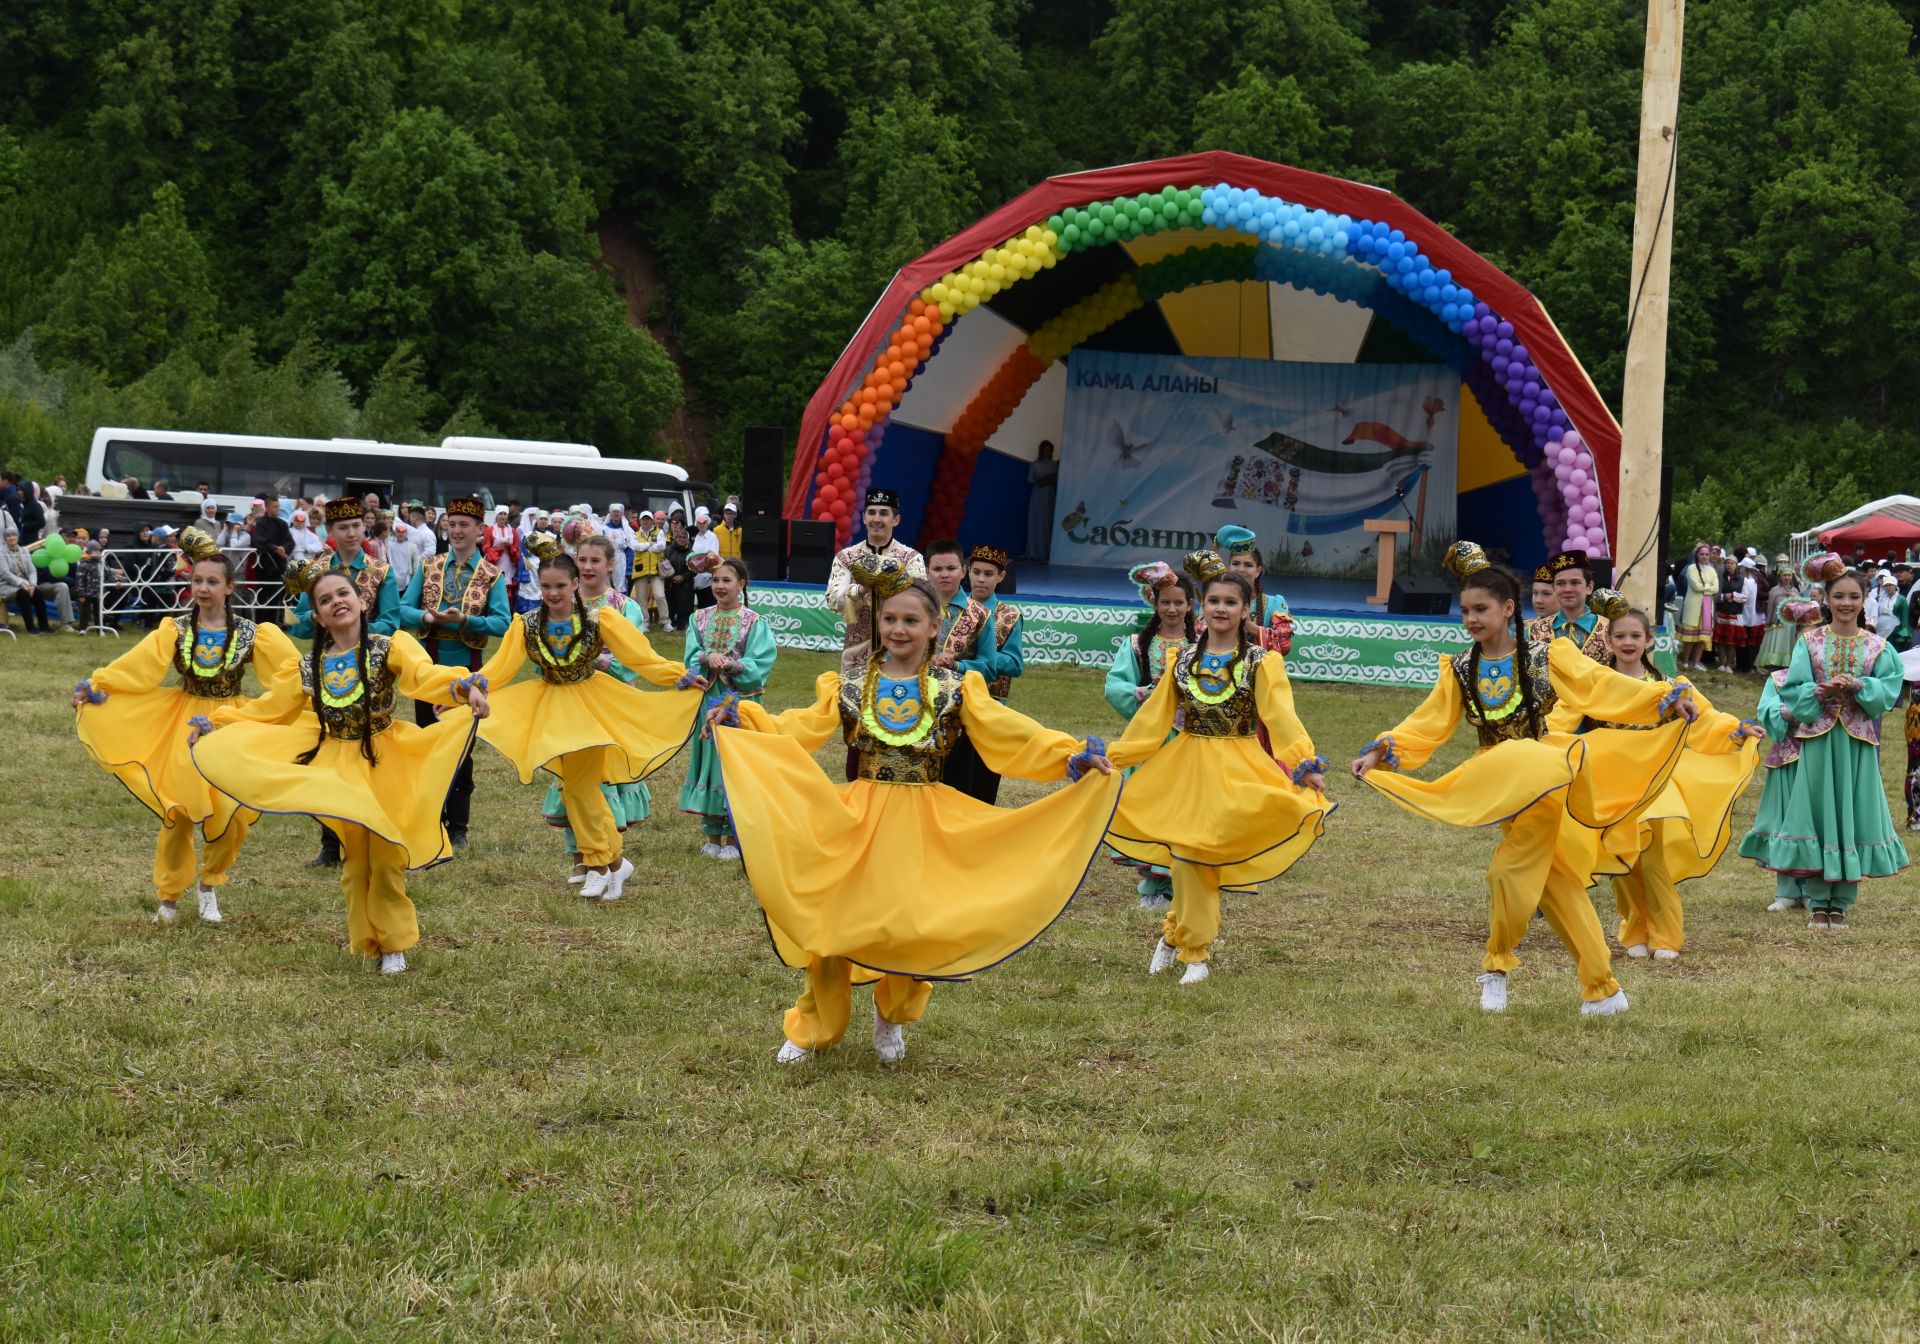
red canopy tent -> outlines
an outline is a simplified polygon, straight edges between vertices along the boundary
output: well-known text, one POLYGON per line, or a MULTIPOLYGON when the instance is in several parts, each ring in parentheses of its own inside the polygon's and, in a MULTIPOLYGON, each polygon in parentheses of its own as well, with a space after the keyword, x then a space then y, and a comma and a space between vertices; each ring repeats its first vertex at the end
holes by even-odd
POLYGON ((1920 546, 1920 524, 1884 515, 1871 517, 1853 525, 1820 533, 1821 544, 1834 549, 1850 548, 1857 545, 1874 546, 1879 545, 1920 546))

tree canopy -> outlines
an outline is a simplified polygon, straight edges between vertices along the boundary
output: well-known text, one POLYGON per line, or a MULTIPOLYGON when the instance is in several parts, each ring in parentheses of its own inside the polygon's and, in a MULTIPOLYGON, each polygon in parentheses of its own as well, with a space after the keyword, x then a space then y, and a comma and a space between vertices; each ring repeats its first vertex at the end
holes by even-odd
MULTIPOLYGON (((797 424, 802 403, 895 267, 1042 176, 1192 149, 1227 148, 1388 186, 1535 290, 1615 406, 1623 361, 1644 6, 1631 0, 1067 0, 1046 6, 1019 0, 542 0, 380 4, 367 0, 16 1, 0 18, 0 420, 10 458, 74 471, 96 413, 246 430, 302 418, 246 390, 264 376, 283 378, 315 425, 362 417, 391 434, 457 424, 594 442, 615 453, 673 455, 732 485, 745 424, 797 424), (642 240, 659 282, 639 328, 601 258, 595 226, 611 219, 642 240)), ((1920 475, 1920 87, 1912 4, 1887 0, 1725 0, 1690 11, 1680 115, 1667 435, 1686 527, 1770 544, 1776 516, 1844 476, 1874 494, 1920 475)))

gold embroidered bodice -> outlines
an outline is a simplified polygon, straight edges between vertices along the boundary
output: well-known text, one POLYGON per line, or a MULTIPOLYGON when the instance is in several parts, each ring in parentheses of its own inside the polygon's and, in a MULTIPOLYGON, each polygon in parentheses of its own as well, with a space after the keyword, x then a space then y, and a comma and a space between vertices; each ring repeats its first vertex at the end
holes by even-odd
POLYGON ((570 659, 561 662, 565 644, 556 647, 547 641, 545 607, 522 614, 527 651, 543 679, 553 684, 573 684, 590 680, 597 670, 597 658, 605 644, 598 629, 598 613, 588 613, 570 659))
POLYGON ((211 666, 203 665, 194 646, 191 612, 174 618, 175 636, 173 662, 185 693, 199 698, 228 699, 240 695, 246 668, 252 656, 255 630, 254 621, 235 617, 226 633, 228 639, 211 666))
POLYGON ((872 736, 863 718, 867 679, 864 675, 842 678, 838 703, 845 742, 860 753, 859 777, 870 781, 914 785, 933 785, 942 781, 945 760, 962 731, 960 712, 962 676, 950 669, 930 669, 934 690, 932 727, 919 741, 897 746, 872 736))
MULTIPOLYGON (((366 736, 377 736, 391 726, 395 700, 394 678, 387 664, 390 641, 385 635, 369 634, 364 648, 368 684, 363 690, 368 713, 366 736)), ((329 695, 342 697, 352 694, 353 686, 330 686, 319 701, 319 713, 329 736, 344 740, 358 740, 362 735, 359 702, 338 706, 328 703, 329 695)), ((314 660, 309 656, 300 660, 303 689, 311 704, 314 694, 314 660)))
MULTIPOLYGON (((1249 645, 1244 655, 1235 665, 1231 693, 1217 703, 1209 703, 1194 694, 1193 682, 1202 656, 1203 643, 1197 642, 1183 649, 1172 670, 1176 700, 1174 725, 1178 731, 1197 737, 1255 737, 1260 723, 1255 685, 1256 670, 1266 653, 1259 645, 1249 645)), ((1203 693, 1207 690, 1206 677, 1199 678, 1203 693)))
POLYGON ((1558 702, 1549 671, 1549 642, 1529 640, 1525 674, 1532 688, 1535 711, 1531 723, 1526 710, 1523 695, 1517 686, 1503 703, 1490 710, 1484 705, 1472 676, 1472 649, 1452 656, 1452 667, 1460 685, 1464 716, 1475 728, 1482 749, 1510 740, 1534 740, 1538 733, 1544 733, 1547 718, 1558 702))

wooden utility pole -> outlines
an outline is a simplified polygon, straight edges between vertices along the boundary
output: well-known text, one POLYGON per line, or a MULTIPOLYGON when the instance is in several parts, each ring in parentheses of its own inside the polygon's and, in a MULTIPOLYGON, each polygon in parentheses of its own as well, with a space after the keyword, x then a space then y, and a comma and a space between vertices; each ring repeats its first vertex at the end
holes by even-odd
POLYGON ((1627 341, 1622 403, 1623 425, 1619 478, 1619 525, 1613 548, 1616 564, 1632 571, 1620 584, 1629 601, 1651 612, 1656 610, 1660 567, 1666 558, 1658 553, 1663 445, 1663 413, 1673 216, 1675 205, 1677 111, 1680 85, 1684 0, 1648 0, 1627 341))

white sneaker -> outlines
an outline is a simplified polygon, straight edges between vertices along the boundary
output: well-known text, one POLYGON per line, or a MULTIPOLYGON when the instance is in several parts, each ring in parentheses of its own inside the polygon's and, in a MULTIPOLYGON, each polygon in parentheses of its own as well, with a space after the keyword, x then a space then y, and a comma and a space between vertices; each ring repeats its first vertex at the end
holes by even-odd
POLYGON ((902 1025, 888 1022, 880 1016, 876 1005, 873 1036, 874 1049, 881 1064, 897 1063, 904 1059, 906 1050, 902 1025))
POLYGON ((578 885, 584 883, 587 873, 584 868, 580 868, 576 871, 572 871, 566 879, 569 885, 578 885))
POLYGON ((581 894, 584 899, 591 901, 601 900, 607 890, 612 875, 609 871, 590 870, 586 875, 581 888, 581 894))
POLYGON ((1650 949, 1646 943, 1637 943, 1627 946, 1626 952, 1629 957, 1640 959, 1648 958, 1650 949))
POLYGON ((609 874, 605 890, 600 898, 602 902, 612 902, 621 900, 624 884, 634 871, 634 865, 623 857, 618 867, 609 874))
POLYGON ((1680 956, 1679 950, 1667 948, 1660 948, 1653 951, 1653 957, 1656 961, 1669 962, 1678 960, 1680 956))
POLYGON ((176 906, 170 902, 162 902, 157 904, 152 920, 155 925, 169 926, 175 924, 179 918, 176 906))
POLYGON ((705 856, 711 858, 718 858, 721 847, 716 842, 708 841, 701 846, 701 853, 705 856))
POLYGON ((1170 896, 1148 895, 1140 898, 1139 905, 1140 909, 1145 912, 1164 915, 1171 907, 1172 901, 1170 896))
POLYGON ((197 898, 200 918, 203 922, 214 923, 222 923, 222 916, 218 905, 216 888, 202 884, 197 887, 197 898))
POLYGON ((1620 1014, 1628 1011, 1629 1005, 1623 990, 1617 990, 1610 997, 1597 1001, 1582 1001, 1580 1008, 1581 1015, 1592 1016, 1604 1016, 1620 1014))
POLYGON ((1177 961, 1177 949, 1163 939, 1157 942, 1150 961, 1148 975, 1157 975, 1170 968, 1177 961))
POLYGON ((407 971, 407 963, 403 953, 397 952, 390 952, 381 954, 379 970, 382 975, 393 975, 407 971))
POLYGON ((813 1056, 813 1050, 800 1047, 790 1041, 785 1041, 776 1055, 776 1062, 783 1064, 791 1064, 809 1061, 813 1056))
POLYGON ((1799 899, 1788 899, 1783 898, 1772 901, 1766 908, 1769 912, 1779 912, 1804 908, 1804 901, 1799 899))
POLYGON ((1485 1013, 1504 1013, 1508 1005, 1508 976, 1503 972, 1483 972, 1477 979, 1481 989, 1480 1008, 1485 1013))
POLYGON ((1200 983, 1206 980, 1210 974, 1207 962, 1202 961, 1188 964, 1178 983, 1182 985, 1191 985, 1200 983))
POLYGON ((716 850, 715 857, 723 861, 739 861, 742 856, 740 849, 733 845, 722 845, 716 850))

